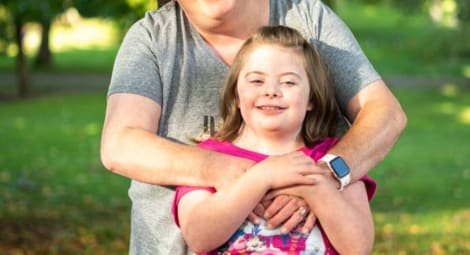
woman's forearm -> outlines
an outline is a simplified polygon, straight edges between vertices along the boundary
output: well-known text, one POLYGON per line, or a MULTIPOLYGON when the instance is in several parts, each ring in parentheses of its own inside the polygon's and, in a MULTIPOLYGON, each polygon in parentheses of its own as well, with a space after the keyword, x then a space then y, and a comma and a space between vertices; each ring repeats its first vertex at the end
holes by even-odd
POLYGON ((243 173, 243 170, 253 165, 251 161, 203 149, 193 146, 183 145, 163 138, 156 135, 158 127, 161 110, 160 106, 151 99, 141 96, 129 94, 113 94, 108 99, 107 111, 101 139, 101 158, 104 166, 111 171, 132 179, 147 183, 164 185, 220 186, 220 180, 229 180, 243 173), (221 178, 223 173, 226 178, 221 178))
POLYGON ((348 164, 351 169, 351 182, 357 181, 383 160, 395 144, 406 125, 407 119, 398 101, 389 90, 383 81, 379 80, 361 90, 350 102, 348 111, 350 119, 354 120, 352 126, 333 148, 328 153, 342 156, 348 164))
POLYGON ((108 145, 108 151, 104 152, 108 156, 104 163, 107 168, 114 172, 132 179, 138 180, 143 182, 162 185, 216 186, 218 180, 230 179, 232 175, 236 176, 243 173, 242 167, 251 161, 192 146, 175 143, 166 139, 159 137, 144 130, 128 128, 117 134, 115 140, 116 145, 108 145))

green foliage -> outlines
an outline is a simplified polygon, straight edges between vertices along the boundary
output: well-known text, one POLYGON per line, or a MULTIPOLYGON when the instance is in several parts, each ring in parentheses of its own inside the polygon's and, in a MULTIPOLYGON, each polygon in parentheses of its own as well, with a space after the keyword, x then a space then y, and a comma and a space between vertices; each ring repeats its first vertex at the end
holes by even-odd
POLYGON ((96 17, 111 18, 117 21, 123 25, 123 27, 127 27, 143 16, 145 12, 149 10, 156 9, 156 2, 152 1, 142 0, 97 0, 93 1, 83 0, 73 0, 74 6, 76 8, 79 10, 80 14, 86 17, 96 17))
POLYGON ((438 27, 433 24, 427 12, 421 10, 409 15, 404 15, 401 10, 387 5, 373 5, 365 6, 356 2, 342 1, 337 6, 337 12, 350 27, 365 52, 379 72, 385 75, 419 75, 442 76, 463 76, 465 67, 469 62, 469 56, 461 53, 466 46, 462 39, 462 31, 452 28, 438 27))
POLYGON ((466 23, 466 25, 470 26, 470 1, 466 0, 456 0, 458 5, 458 17, 461 22, 466 23))

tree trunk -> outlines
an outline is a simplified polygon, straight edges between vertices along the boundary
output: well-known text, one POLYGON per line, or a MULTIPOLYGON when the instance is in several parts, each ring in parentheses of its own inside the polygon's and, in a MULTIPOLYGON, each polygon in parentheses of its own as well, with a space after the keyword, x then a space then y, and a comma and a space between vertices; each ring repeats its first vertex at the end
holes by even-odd
POLYGON ((42 29, 41 42, 40 46, 35 62, 35 66, 41 68, 50 68, 52 65, 52 55, 50 50, 49 41, 49 35, 51 24, 50 20, 43 20, 41 23, 42 29))
POLYGON ((24 32, 23 29, 23 22, 19 19, 15 18, 15 38, 16 44, 18 48, 18 52, 16 58, 16 68, 18 83, 18 93, 20 97, 26 97, 30 92, 30 86, 29 77, 26 59, 24 52, 23 45, 24 32))

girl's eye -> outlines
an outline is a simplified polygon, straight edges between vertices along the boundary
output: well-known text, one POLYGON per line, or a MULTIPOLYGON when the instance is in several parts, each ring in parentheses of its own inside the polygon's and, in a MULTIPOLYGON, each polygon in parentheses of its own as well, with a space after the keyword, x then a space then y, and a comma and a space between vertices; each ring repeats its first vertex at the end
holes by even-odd
POLYGON ((292 86, 296 85, 296 82, 292 81, 283 81, 280 83, 288 86, 292 86))
POLYGON ((249 83, 257 85, 263 84, 263 80, 258 79, 254 79, 249 81, 251 82, 249 83))

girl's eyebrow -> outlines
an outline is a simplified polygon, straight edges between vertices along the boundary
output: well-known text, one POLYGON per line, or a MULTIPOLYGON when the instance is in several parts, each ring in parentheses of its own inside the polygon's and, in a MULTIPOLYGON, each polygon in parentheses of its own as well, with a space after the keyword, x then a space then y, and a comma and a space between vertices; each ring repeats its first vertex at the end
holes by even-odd
POLYGON ((260 75, 264 75, 267 73, 263 73, 265 72, 254 70, 256 71, 250 71, 245 74, 245 78, 246 77, 253 74, 260 75))
MULTIPOLYGON (((282 73, 278 76, 293 75, 297 77, 301 78, 300 74, 296 73, 298 72, 289 71, 287 72, 282 73)), ((245 78, 246 77, 252 74, 260 75, 264 75, 266 74, 265 72, 254 70, 256 71, 250 71, 245 74, 245 78)))
POLYGON ((301 75, 296 72, 291 71, 282 73, 281 74, 280 76, 291 75, 293 75, 299 78, 301 78, 301 75))

